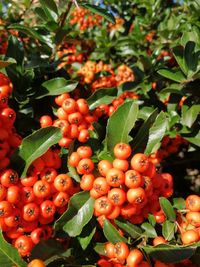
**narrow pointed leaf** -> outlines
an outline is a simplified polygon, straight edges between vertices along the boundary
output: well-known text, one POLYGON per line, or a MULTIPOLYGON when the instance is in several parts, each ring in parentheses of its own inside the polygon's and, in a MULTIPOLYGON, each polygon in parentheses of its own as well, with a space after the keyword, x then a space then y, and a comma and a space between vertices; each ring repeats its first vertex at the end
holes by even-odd
POLYGON ((160 197, 159 200, 161 207, 166 216, 167 219, 173 222, 174 221, 176 220, 176 214, 174 210, 172 205, 171 204, 169 200, 163 197, 160 197))
POLYGON ((107 20, 113 23, 114 24, 115 24, 115 20, 114 16, 105 9, 104 9, 99 6, 93 5, 86 3, 80 3, 80 5, 94 13, 99 15, 103 17, 107 20))
POLYGON ((42 155, 53 145, 57 143, 62 137, 61 130, 58 128, 51 126, 49 127, 43 128, 36 131, 32 134, 23 139, 22 143, 19 148, 18 153, 14 155, 13 160, 12 160, 14 164, 18 162, 21 162, 21 167, 23 167, 23 171, 21 175, 23 179, 26 175, 27 171, 32 162, 36 159, 42 155))
POLYGON ((54 226, 56 230, 61 229, 62 229, 72 237, 80 235, 84 226, 90 221, 93 215, 94 201, 90 196, 88 192, 81 192, 72 196, 69 202, 69 205, 67 211, 55 222, 54 226))
POLYGON ((164 112, 160 112, 152 126, 149 131, 149 133, 148 142, 145 150, 145 154, 149 155, 150 154, 154 152, 160 147, 161 141, 165 134, 167 127, 168 122, 166 116, 164 112))
POLYGON ((21 257, 18 252, 16 248, 10 244, 6 242, 6 241, 3 236, 2 231, 0 231, 0 266, 6 267, 10 267, 15 265, 19 267, 26 267, 27 265, 27 264, 21 257))
POLYGON ((133 139, 132 143, 131 144, 132 147, 135 152, 139 152, 144 151, 145 148, 148 141, 149 131, 153 124, 158 114, 158 110, 156 108, 151 114, 145 121, 140 128, 136 135, 133 139))
POLYGON ((130 142, 132 138, 131 138, 129 134, 132 129, 134 126, 137 119, 138 113, 138 105, 133 101, 129 101, 118 107, 118 108, 112 115, 109 119, 108 122, 106 132, 106 146, 108 150, 112 155, 113 153, 113 149, 116 144, 121 142, 128 143, 130 142))
POLYGON ((115 227, 111 224, 109 220, 105 219, 104 222, 103 232, 108 241, 112 242, 114 244, 118 242, 127 242, 126 238, 120 235, 120 234, 115 227))
POLYGON ((141 235, 143 231, 137 226, 131 223, 126 220, 122 220, 116 219, 118 220, 115 220, 116 225, 124 231, 128 233, 131 237, 135 239, 141 236, 141 235))

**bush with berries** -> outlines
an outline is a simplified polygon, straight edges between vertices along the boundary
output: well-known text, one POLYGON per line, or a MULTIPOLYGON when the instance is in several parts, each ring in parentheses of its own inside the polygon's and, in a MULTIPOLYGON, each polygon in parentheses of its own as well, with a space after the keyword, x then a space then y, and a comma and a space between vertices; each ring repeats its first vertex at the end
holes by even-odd
POLYGON ((199 263, 200 239, 200 177, 199 173, 200 139, 200 97, 198 88, 200 78, 199 5, 198 1, 125 1, 68 1, 52 0, 24 1, 4 1, 0 5, 0 202, 0 265, 7 267, 78 267, 197 267, 199 263))

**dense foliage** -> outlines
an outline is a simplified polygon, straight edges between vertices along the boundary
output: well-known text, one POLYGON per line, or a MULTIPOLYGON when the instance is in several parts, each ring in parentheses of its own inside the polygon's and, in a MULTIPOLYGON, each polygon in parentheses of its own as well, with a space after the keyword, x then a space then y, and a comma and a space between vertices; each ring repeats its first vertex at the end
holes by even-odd
POLYGON ((127 1, 106 0, 100 4, 93 1, 33 0, 8 1, 3 0, 0 5, 0 160, 0 263, 6 267, 17 266, 44 267, 59 266, 146 267, 150 266, 161 267, 198 266, 199 261, 200 227, 200 176, 199 172, 200 146, 200 96, 199 92, 200 76, 200 4, 198 0, 173 1, 169 0, 127 1))

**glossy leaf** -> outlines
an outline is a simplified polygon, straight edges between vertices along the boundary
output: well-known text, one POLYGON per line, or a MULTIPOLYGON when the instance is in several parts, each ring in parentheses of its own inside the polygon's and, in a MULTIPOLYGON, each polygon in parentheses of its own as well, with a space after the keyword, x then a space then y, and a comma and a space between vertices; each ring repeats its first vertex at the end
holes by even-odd
POLYGON ((148 214, 148 219, 150 223, 154 228, 156 224, 156 220, 154 215, 150 214, 148 214))
POLYGON ((56 230, 58 229, 62 229, 72 237, 77 236, 81 233, 83 228, 91 219, 93 215, 94 199, 91 198, 88 192, 81 192, 72 196, 69 202, 68 208, 66 212, 56 221, 54 225, 56 230))
POLYGON ((78 3, 85 8, 96 14, 97 14, 103 17, 107 20, 113 23, 114 24, 115 24, 115 20, 114 16, 105 9, 104 9, 99 6, 93 5, 86 3, 80 3, 82 2, 78 3))
POLYGON ((8 47, 6 52, 6 56, 10 58, 11 58, 17 62, 18 65, 23 64, 24 58, 24 50, 22 42, 21 42, 14 36, 10 36, 9 40, 8 41, 8 47))
POLYGON ((80 177, 76 170, 77 169, 69 165, 68 166, 68 171, 69 169, 68 175, 72 178, 77 182, 80 182, 80 177))
POLYGON ((144 222, 143 224, 142 222, 141 228, 145 231, 144 234, 145 235, 150 238, 154 238, 158 235, 157 234, 154 228, 150 223, 144 222))
POLYGON ((44 6, 45 6, 57 14, 58 14, 58 11, 57 6, 54 0, 40 0, 41 5, 44 6))
POLYGON ((196 52, 195 54, 195 42, 191 41, 188 41, 185 47, 184 56, 185 61, 188 68, 189 72, 190 75, 189 76, 194 72, 196 72, 198 63, 199 56, 196 52))
POLYGON ((30 256, 31 260, 32 260, 39 257, 40 259, 44 260, 48 259, 56 254, 58 254, 57 255, 62 253, 66 250, 65 249, 60 242, 55 239, 51 239, 44 241, 45 240, 40 241, 33 249, 30 256))
POLYGON ((46 44, 47 45, 48 45, 46 41, 37 31, 32 28, 27 27, 23 25, 18 24, 16 23, 17 24, 12 24, 7 28, 12 29, 14 29, 20 31, 29 36, 35 39, 37 39, 41 42, 46 44))
POLYGON ((165 134, 167 127, 168 121, 166 116, 164 112, 160 112, 152 126, 149 131, 149 133, 148 142, 144 153, 148 155, 154 152, 160 147, 161 141, 163 138, 165 134))
POLYGON ((77 86, 78 84, 78 82, 67 80, 61 77, 58 77, 44 82, 42 85, 43 88, 37 93, 36 98, 39 99, 49 95, 50 96, 54 96, 73 91, 77 86))
POLYGON ((108 241, 109 241, 115 244, 115 243, 120 242, 127 242, 126 238, 120 235, 120 234, 116 228, 111 224, 109 220, 105 219, 104 221, 103 232, 108 241))
POLYGON ((77 237, 78 241, 84 251, 87 247, 88 247, 96 231, 96 227, 94 223, 92 224, 87 224, 83 229, 82 233, 77 237))
POLYGON ((185 204, 186 206, 185 199, 181 198, 173 198, 173 207, 179 210, 181 210, 185 209, 185 204))
POLYGON ((175 223, 168 220, 164 221, 164 222, 162 226, 162 234, 166 240, 170 241, 171 240, 174 238, 175 228, 175 223))
POLYGON ((121 142, 128 143, 130 142, 132 138, 131 138, 129 134, 132 129, 134 126, 137 119, 138 113, 138 105, 133 102, 135 101, 128 101, 118 107, 117 109, 108 120, 106 131, 106 146, 108 150, 112 155, 113 153, 113 149, 116 144, 121 142))
POLYGON ((182 112, 182 116, 181 120, 182 124, 188 126, 186 127, 191 127, 196 120, 198 116, 200 113, 200 105, 193 105, 189 108, 188 106, 183 105, 181 110, 182 112))
POLYGON ((176 60, 181 69, 186 76, 187 76, 188 70, 187 66, 184 59, 184 52, 182 48, 180 47, 176 47, 174 48, 173 49, 173 53, 176 60))
POLYGON ((137 226, 133 224, 126 220, 120 219, 116 219, 118 220, 115 220, 116 225, 121 229, 130 235, 131 237, 135 239, 141 236, 142 234, 142 229, 137 226))
POLYGON ((198 131, 198 133, 194 135, 191 135, 191 137, 185 136, 184 137, 186 140, 195 145, 199 147, 200 147, 200 131, 198 131))
POLYGON ((156 109, 155 109, 142 125, 133 139, 132 143, 131 144, 132 147, 135 152, 143 152, 145 148, 148 141, 149 131, 153 124, 158 114, 158 110, 156 109))
POLYGON ((52 145, 56 144, 60 140, 62 136, 61 131, 60 129, 52 126, 44 128, 42 128, 36 131, 32 134, 23 139, 18 151, 14 156, 12 161, 15 163, 21 162, 21 165, 17 165, 24 168, 23 169, 21 176, 23 178, 25 177, 28 169, 31 164, 34 160, 38 158, 46 152, 52 145))
POLYGON ((172 205, 171 204, 169 200, 163 197, 160 197, 159 200, 161 207, 166 216, 167 219, 171 221, 175 221, 176 219, 176 214, 174 210, 172 205))
POLYGON ((90 110, 94 109, 100 105, 103 104, 109 104, 116 98, 117 94, 117 88, 112 88, 108 89, 99 89, 94 92, 87 100, 90 110))
POLYGON ((3 236, 2 231, 0 231, 0 266, 8 267, 16 265, 19 267, 26 267, 27 265, 27 263, 22 259, 17 250, 17 249, 6 241, 3 236))
POLYGON ((94 247, 95 252, 96 252, 100 255, 106 256, 105 243, 96 243, 94 247))
POLYGON ((181 262, 182 260, 190 258, 195 252, 197 248, 197 244, 196 244, 189 246, 183 246, 177 247, 179 246, 166 245, 162 244, 155 247, 153 246, 143 246, 142 248, 145 252, 148 255, 154 259, 167 263, 172 263, 181 262))
POLYGON ((184 82, 186 79, 184 75, 183 75, 181 71, 174 71, 170 69, 160 69, 158 72, 159 74, 168 79, 178 82, 184 82))

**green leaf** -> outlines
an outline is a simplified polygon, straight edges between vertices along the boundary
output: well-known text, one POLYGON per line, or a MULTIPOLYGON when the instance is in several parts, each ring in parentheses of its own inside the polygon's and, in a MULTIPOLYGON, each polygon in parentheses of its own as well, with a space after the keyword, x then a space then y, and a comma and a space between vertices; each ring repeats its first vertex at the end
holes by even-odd
POLYGON ((76 170, 77 169, 69 165, 68 166, 68 171, 69 169, 68 175, 72 178, 77 182, 80 182, 80 177, 76 170))
POLYGON ((113 243, 114 244, 118 242, 127 242, 126 238, 120 235, 120 234, 116 228, 111 224, 109 220, 105 219, 104 221, 103 232, 108 241, 113 243))
POLYGON ((177 245, 175 246, 164 244, 162 244, 155 247, 156 246, 143 246, 142 248, 145 252, 145 253, 154 259, 167 263, 172 263, 181 262, 182 260, 190 258, 195 252, 197 248, 197 244, 196 244, 189 246, 182 246, 178 247, 177 245))
POLYGON ((79 3, 80 5, 94 13, 99 15, 103 17, 107 20, 114 24, 115 24, 115 20, 114 16, 110 13, 107 12, 107 10, 102 8, 98 6, 85 3, 79 3))
POLYGON ((87 248, 91 241, 96 231, 96 227, 94 222, 93 224, 87 224, 83 229, 82 233, 77 237, 78 241, 80 244, 83 250, 85 250, 87 248))
POLYGON ((131 223, 126 220, 120 219, 116 219, 118 220, 115 220, 116 225, 123 230, 128 233, 131 237, 135 239, 141 236, 142 232, 141 228, 140 228, 137 226, 131 223))
POLYGON ((187 76, 188 70, 187 66, 184 59, 184 53, 183 49, 179 46, 174 48, 173 49, 173 53, 176 60, 181 69, 186 76, 187 76))
POLYGON ((54 0, 40 0, 41 5, 47 7, 48 8, 57 14, 58 14, 58 11, 57 6, 54 0))
POLYGON ((164 222, 162 226, 162 234, 166 240, 170 241, 171 240, 174 238, 175 228, 176 224, 175 226, 175 223, 168 220, 164 221, 164 222))
POLYGON ((0 266, 9 267, 14 266, 12 265, 16 265, 19 267, 26 267, 27 265, 27 264, 21 257, 18 252, 16 248, 7 242, 6 241, 3 236, 1 229, 0 232, 0 266))
POLYGON ((186 205, 185 200, 184 198, 173 198, 173 207, 177 209, 177 210, 181 210, 185 209, 186 205))
POLYGON ((29 36, 35 39, 37 39, 41 42, 47 45, 48 45, 48 43, 37 31, 32 28, 26 27, 26 26, 15 23, 16 24, 12 24, 7 28, 10 29, 14 29, 20 31, 29 36))
POLYGON ((195 42, 191 41, 188 41, 185 47, 184 56, 185 61, 189 71, 189 75, 187 76, 189 76, 198 69, 197 68, 199 55, 196 53, 195 52, 195 42))
POLYGON ((148 155, 154 152, 160 147, 161 141, 165 134, 167 127, 168 121, 164 112, 162 110, 157 117, 155 121, 149 131, 149 133, 148 142, 144 153, 148 155))
POLYGON ((154 228, 156 224, 156 220, 154 215, 150 214, 148 214, 148 219, 150 223, 154 228))
POLYGON ((166 216, 167 219, 173 222, 176 220, 176 214, 174 210, 172 205, 171 204, 169 200, 163 197, 160 197, 159 200, 161 207, 166 216))
POLYGON ((116 144, 121 142, 128 143, 130 142, 132 138, 128 135, 134 126, 137 119, 138 113, 138 105, 132 101, 128 101, 118 107, 117 109, 108 120, 106 131, 106 140, 105 138, 107 150, 112 154, 113 154, 113 149, 116 144))
POLYGON ((16 64, 16 60, 14 58, 10 58, 5 60, 0 60, 0 69, 3 68, 4 68, 12 64, 16 64))
POLYGON ((106 256, 105 243, 96 243, 94 247, 95 252, 96 252, 100 255, 106 256))
POLYGON ((160 69, 158 72, 159 74, 168 79, 178 82, 182 82, 186 81, 186 78, 181 71, 176 71, 169 69, 160 69))
POLYGON ((94 109, 100 105, 103 104, 109 104, 116 98, 118 90, 116 89, 118 88, 110 88, 108 89, 99 89, 94 92, 87 100, 90 110, 94 109))
POLYGON ((23 169, 21 176, 23 178, 25 177, 28 169, 32 162, 36 159, 42 155, 53 145, 57 143, 62 137, 61 130, 58 128, 51 126, 49 127, 43 128, 36 131, 32 134, 23 139, 18 151, 14 156, 12 160, 14 164, 20 162, 21 162, 23 169))
POLYGON ((89 222, 93 215, 94 201, 90 196, 88 192, 81 192, 72 196, 69 202, 68 208, 66 212, 56 221, 54 225, 56 230, 63 228, 64 231, 70 235, 68 236, 72 236, 72 237, 80 235, 84 226, 89 222))
POLYGON ((31 260, 36 259, 34 258, 39 258, 43 260, 49 259, 51 257, 57 254, 57 255, 60 254, 65 251, 65 249, 60 242, 55 239, 51 239, 44 241, 45 240, 40 241, 33 249, 30 256, 31 260))
POLYGON ((131 144, 132 148, 135 152, 141 151, 139 152, 144 151, 145 148, 148 141, 149 131, 153 124, 158 114, 158 110, 156 109, 155 109, 142 125, 136 135, 133 139, 132 143, 131 144))
POLYGON ((193 105, 189 108, 188 106, 184 105, 183 105, 181 110, 182 114, 181 121, 183 125, 185 125, 190 128, 196 120, 198 116, 200 113, 200 105, 193 105))
POLYGON ((144 222, 141 226, 142 229, 146 231, 143 233, 143 234, 150 238, 154 238, 157 237, 157 234, 154 228, 150 223, 144 222))
POLYGON ((191 136, 191 137, 184 136, 184 140, 185 139, 191 143, 199 147, 200 147, 200 130, 195 136, 191 136))
POLYGON ((77 86, 78 84, 78 82, 67 80, 61 77, 60 77, 45 81, 42 85, 44 87, 35 95, 36 99, 38 99, 42 98, 46 96, 53 96, 73 91, 77 86))
POLYGON ((10 36, 8 42, 8 47, 6 53, 6 57, 12 58, 13 61, 13 59, 18 63, 16 64, 22 65, 24 60, 24 49, 22 43, 23 42, 21 42, 14 36, 10 36))
POLYGON ((40 18, 41 19, 45 21, 48 21, 49 20, 48 17, 44 11, 41 7, 36 7, 34 10, 34 11, 40 18))

